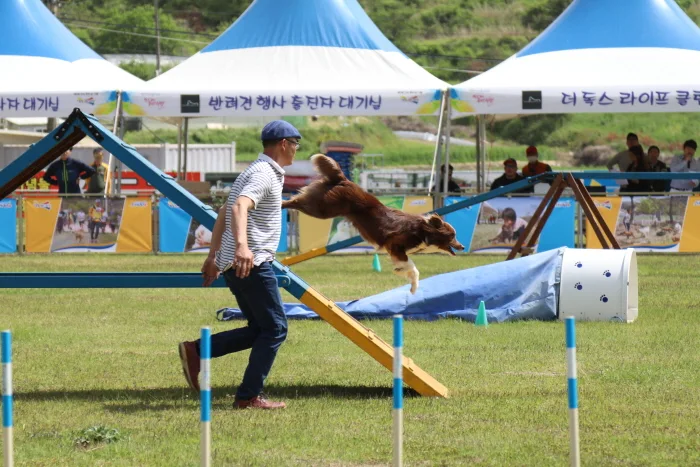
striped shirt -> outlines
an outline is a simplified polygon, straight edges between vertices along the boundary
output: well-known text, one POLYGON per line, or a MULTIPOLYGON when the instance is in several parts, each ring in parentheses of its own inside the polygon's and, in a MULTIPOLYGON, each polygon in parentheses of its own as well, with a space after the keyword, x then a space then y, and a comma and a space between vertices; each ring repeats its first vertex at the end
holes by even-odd
POLYGON ((219 270, 223 271, 234 259, 236 245, 231 226, 232 207, 240 195, 251 199, 255 206, 248 212, 247 227, 247 234, 248 246, 254 256, 253 262, 256 267, 264 262, 273 260, 279 244, 281 233, 281 211, 282 191, 284 180, 284 170, 272 159, 264 154, 260 154, 258 159, 251 164, 245 171, 238 176, 231 189, 226 204, 226 227, 222 237, 221 247, 216 254, 216 264, 219 270))

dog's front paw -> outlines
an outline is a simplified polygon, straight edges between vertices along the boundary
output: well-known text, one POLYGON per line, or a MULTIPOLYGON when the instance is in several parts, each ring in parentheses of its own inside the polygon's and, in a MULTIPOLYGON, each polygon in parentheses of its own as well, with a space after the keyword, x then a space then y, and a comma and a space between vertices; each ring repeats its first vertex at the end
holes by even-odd
POLYGON ((414 267, 412 271, 409 272, 408 276, 410 280, 411 284, 411 288, 410 290, 411 294, 415 294, 417 290, 419 283, 419 274, 418 270, 414 267))

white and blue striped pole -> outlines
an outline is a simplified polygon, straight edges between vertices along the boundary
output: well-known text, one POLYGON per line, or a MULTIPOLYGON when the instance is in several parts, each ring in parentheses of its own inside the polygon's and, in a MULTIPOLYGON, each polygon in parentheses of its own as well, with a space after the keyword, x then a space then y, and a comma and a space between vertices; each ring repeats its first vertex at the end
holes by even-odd
POLYGON ((2 408, 3 430, 3 455, 5 467, 12 467, 14 463, 13 446, 13 402, 12 379, 11 332, 8 330, 2 331, 1 340, 2 381, 2 408))
POLYGON ((393 320, 393 338, 394 348, 393 371, 393 466, 396 467, 402 466, 403 452, 403 372, 402 359, 403 336, 403 319, 402 315, 394 315, 393 320))
POLYGON ((200 418, 201 424, 201 466, 206 467, 211 467, 211 377, 210 373, 211 369, 211 331, 209 327, 202 327, 200 341, 200 372, 201 376, 200 387, 200 394, 201 414, 200 418))
POLYGON ((578 390, 577 375, 576 352, 575 321, 574 317, 570 316, 565 320, 566 337, 567 359, 567 376, 569 416, 570 446, 570 453, 571 465, 574 467, 580 467, 579 421, 578 412, 578 390))

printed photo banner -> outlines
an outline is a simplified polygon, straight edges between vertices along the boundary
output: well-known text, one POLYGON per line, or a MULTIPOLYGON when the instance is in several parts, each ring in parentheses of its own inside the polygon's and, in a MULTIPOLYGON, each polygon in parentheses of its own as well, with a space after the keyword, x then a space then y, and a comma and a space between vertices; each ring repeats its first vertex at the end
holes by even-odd
MULTIPOLYGON (((536 208, 542 201, 541 197, 500 197, 446 215, 445 219, 456 229, 458 239, 470 253, 495 253, 504 254, 509 253, 520 235, 522 235, 536 208)), ((541 252, 566 246, 572 248, 575 246, 574 226, 576 207, 575 202, 568 198, 561 198, 557 203, 542 231, 535 251, 541 252)), ((446 205, 454 204, 468 198, 460 197, 447 197, 446 205)))
POLYGON ((58 252, 89 252, 136 253, 152 251, 152 214, 150 198, 116 198, 112 199, 72 197, 64 197, 24 198, 24 208, 26 227, 25 243, 27 252, 39 253, 58 252))
MULTIPOLYGON (((174 203, 166 198, 161 198, 158 204, 159 210, 159 251, 166 253, 208 253, 212 235, 211 231, 202 225, 174 203)), ((282 210, 282 230, 277 253, 285 253, 288 249, 288 210, 282 210)), ((210 200, 208 203, 217 213, 225 199, 216 201, 210 200)))
POLYGON ((15 199, 4 199, 0 201, 0 253, 17 253, 17 207, 15 199))
MULTIPOLYGON (((331 219, 317 219, 299 212, 299 247, 302 252, 332 244, 357 236, 359 232, 343 217, 331 219)), ((419 214, 432 210, 433 206, 432 198, 425 196, 409 196, 400 195, 396 196, 379 196, 378 198, 384 205, 398 209, 408 213, 419 214)), ((366 242, 362 243, 340 250, 334 253, 353 253, 371 251, 375 249, 366 242)))
MULTIPOLYGON (((632 248, 641 252, 700 252, 700 197, 692 196, 666 196, 644 197, 626 197, 594 198, 594 202, 601 213, 606 224, 613 233, 621 248, 632 248)), ((587 248, 602 248, 588 221, 586 221, 586 236, 587 248)))

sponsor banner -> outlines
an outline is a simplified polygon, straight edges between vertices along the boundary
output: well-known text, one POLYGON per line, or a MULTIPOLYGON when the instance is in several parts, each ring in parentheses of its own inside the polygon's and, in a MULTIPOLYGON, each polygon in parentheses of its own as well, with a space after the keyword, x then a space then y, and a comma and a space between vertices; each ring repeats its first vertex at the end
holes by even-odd
POLYGON ((17 252, 17 216, 16 214, 17 208, 15 199, 4 199, 0 201, 0 253, 13 253, 17 252))
MULTIPOLYGON (((645 197, 635 196, 629 197, 594 198, 594 202, 601 213, 605 223, 613 233, 621 248, 632 248, 641 252, 700 252, 700 198, 683 196, 663 196, 645 197)), ((586 224, 586 234, 587 248, 603 248, 587 219, 586 224)))
MULTIPOLYGON (((359 232, 343 217, 328 219, 317 219, 299 212, 299 243, 300 251, 304 252, 315 248, 319 248, 358 236, 359 232)), ((420 214, 433 210, 433 202, 431 197, 423 196, 409 196, 399 195, 397 196, 379 196, 378 198, 384 205, 410 213, 420 214)), ((374 250, 372 246, 365 242, 337 251, 336 253, 364 252, 374 250)))
POLYGON ((698 90, 687 86, 669 88, 662 86, 654 88, 623 84, 606 88, 597 86, 584 88, 578 87, 548 87, 544 89, 530 89, 526 90, 510 89, 466 89, 452 90, 452 99, 453 115, 473 114, 524 113, 579 113, 642 112, 693 112, 698 105, 698 90))
MULTIPOLYGON (((534 212, 542 201, 542 197, 520 197, 514 198, 500 197, 448 214, 445 218, 457 230, 457 238, 465 247, 467 251, 474 253, 509 253, 519 237, 524 231, 534 212)), ((535 247, 537 252, 541 252, 562 247, 574 247, 575 202, 568 198, 560 198, 552 212, 540 235, 535 247)), ((467 199, 462 197, 449 197, 446 202, 452 204, 467 199)))
MULTIPOLYGON (((48 93, 6 94, 0 93, 0 117, 10 118, 17 117, 67 117, 77 107, 85 113, 100 117, 106 117, 114 115, 117 105, 117 92, 107 92, 63 93, 48 93)), ((133 109, 131 115, 137 115, 138 109, 133 109)))
MULTIPOLYGON (((208 253, 212 234, 210 230, 205 227, 174 203, 166 198, 161 198, 158 204, 159 212, 159 251, 169 253, 208 253)), ((282 228, 280 240, 277 252, 282 253, 288 251, 288 210, 282 210, 282 228)), ((226 199, 210 200, 207 202, 217 213, 226 199)))
POLYGON ((148 252, 152 251, 152 217, 151 202, 149 198, 143 197, 106 199, 73 197, 61 198, 35 198, 25 199, 24 204, 26 224, 26 251, 36 253, 59 252, 108 252, 129 253, 148 252))
MULTIPOLYGON (((441 90, 423 91, 406 91, 391 92, 355 92, 339 93, 316 91, 297 94, 271 93, 267 91, 240 94, 230 93, 171 94, 123 92, 124 110, 127 114, 134 116, 243 116, 249 117, 286 115, 293 116, 328 115, 332 116, 343 115, 369 116, 374 115, 438 115, 440 110, 441 90)), ((471 109, 459 96, 453 95, 452 106, 463 111, 471 109)))

